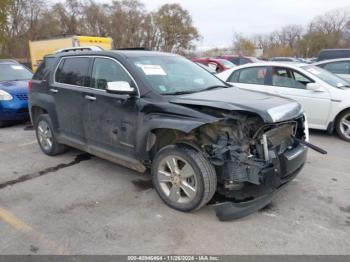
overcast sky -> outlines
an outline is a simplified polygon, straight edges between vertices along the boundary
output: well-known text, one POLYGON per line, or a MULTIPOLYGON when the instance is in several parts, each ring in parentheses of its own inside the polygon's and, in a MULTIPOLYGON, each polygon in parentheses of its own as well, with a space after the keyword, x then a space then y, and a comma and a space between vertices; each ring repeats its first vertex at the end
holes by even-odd
MULTIPOLYGON (((248 36, 257 33, 267 33, 278 29, 287 24, 298 24, 305 25, 311 21, 314 17, 333 9, 348 6, 350 5, 349 0, 141 0, 149 11, 154 10, 166 3, 178 3, 188 10, 192 16, 194 24, 198 29, 204 40, 197 44, 200 47, 225 47, 231 44, 233 36, 233 32, 238 32, 248 36)), ((111 2, 111 0, 96 0, 96 2, 111 2)))

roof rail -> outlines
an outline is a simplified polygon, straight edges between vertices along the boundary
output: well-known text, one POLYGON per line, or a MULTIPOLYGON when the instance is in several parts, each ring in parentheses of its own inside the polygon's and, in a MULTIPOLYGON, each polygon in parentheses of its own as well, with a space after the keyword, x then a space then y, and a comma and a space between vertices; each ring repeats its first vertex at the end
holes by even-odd
POLYGON ((57 50, 54 52, 55 54, 60 53, 66 52, 79 51, 103 51, 104 49, 100 47, 96 46, 81 46, 79 47, 73 47, 65 48, 57 50))
POLYGON ((135 47, 131 48, 119 48, 115 50, 123 50, 127 51, 125 50, 134 51, 152 51, 151 49, 143 47, 135 47))
POLYGON ((0 63, 11 63, 9 62, 19 64, 19 62, 13 59, 0 59, 0 63))

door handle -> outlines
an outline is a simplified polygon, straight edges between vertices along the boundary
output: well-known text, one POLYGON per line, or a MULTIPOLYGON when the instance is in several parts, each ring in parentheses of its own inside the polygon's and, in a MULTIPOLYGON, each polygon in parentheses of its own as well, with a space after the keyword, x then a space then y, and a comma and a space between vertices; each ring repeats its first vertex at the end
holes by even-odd
POLYGON ((58 93, 58 91, 59 90, 55 89, 52 88, 48 90, 53 93, 58 93))
POLYGON ((96 97, 88 95, 85 95, 85 99, 92 101, 96 100, 96 97))

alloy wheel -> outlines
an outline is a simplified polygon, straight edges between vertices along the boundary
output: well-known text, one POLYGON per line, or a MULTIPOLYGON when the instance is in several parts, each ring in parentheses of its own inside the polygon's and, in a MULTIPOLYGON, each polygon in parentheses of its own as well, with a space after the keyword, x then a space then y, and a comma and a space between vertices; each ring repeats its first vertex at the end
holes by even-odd
POLYGON ((193 200, 197 193, 197 180, 194 169, 192 167, 187 161, 182 158, 178 156, 166 156, 160 163, 157 171, 158 173, 158 182, 161 188, 165 194, 171 201, 179 203, 187 203, 193 200))
POLYGON ((350 139, 350 113, 346 114, 345 114, 340 121, 340 129, 341 133, 347 138, 350 139))
POLYGON ((52 132, 48 124, 44 121, 40 121, 37 128, 39 141, 40 145, 42 146, 45 151, 50 151, 53 145, 53 141, 52 132))

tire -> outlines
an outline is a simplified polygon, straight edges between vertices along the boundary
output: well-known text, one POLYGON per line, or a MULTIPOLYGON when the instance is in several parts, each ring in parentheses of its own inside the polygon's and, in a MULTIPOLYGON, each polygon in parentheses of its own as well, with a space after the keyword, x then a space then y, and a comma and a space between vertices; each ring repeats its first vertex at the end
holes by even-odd
POLYGON ((60 154, 66 151, 66 146, 57 142, 52 126, 53 126, 50 118, 48 114, 42 114, 36 119, 35 126, 35 130, 38 143, 41 149, 46 155, 53 156, 60 154))
POLYGON ((5 125, 7 124, 3 121, 0 121, 0 128, 7 126, 5 125))
POLYGON ((350 142, 350 110, 346 110, 337 117, 336 124, 336 130, 339 137, 344 140, 348 142, 350 142))
POLYGON ((199 152, 188 146, 169 145, 163 148, 156 154, 153 160, 151 170, 153 184, 159 196, 167 205, 174 209, 184 212, 190 212, 199 209, 210 201, 216 191, 217 183, 217 176, 214 168, 201 152, 199 152))

